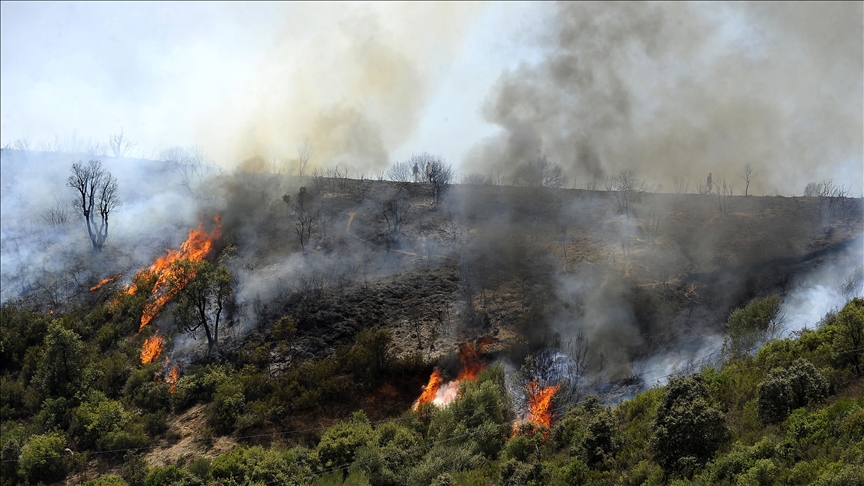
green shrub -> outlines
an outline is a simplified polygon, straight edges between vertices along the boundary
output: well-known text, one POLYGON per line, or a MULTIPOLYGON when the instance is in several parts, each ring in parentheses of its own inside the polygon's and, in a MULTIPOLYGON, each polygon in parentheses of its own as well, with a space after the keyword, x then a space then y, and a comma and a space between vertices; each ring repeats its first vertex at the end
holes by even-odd
POLYGON ((708 393, 701 375, 695 375, 688 377, 679 377, 671 379, 667 387, 665 397, 658 409, 653 429, 655 435, 651 443, 651 448, 657 461, 665 470, 686 475, 709 460, 727 438, 729 433, 722 413, 708 404, 708 393))
POLYGON ((858 376, 862 376, 864 372, 864 335, 864 298, 856 297, 848 302, 838 314, 836 320, 838 330, 834 342, 834 348, 836 360, 853 368, 858 376))
POLYGON ((245 401, 240 384, 232 382, 226 382, 217 386, 213 401, 210 406, 209 411, 209 422, 217 433, 224 434, 230 433, 235 427, 237 420, 243 412, 245 401))
POLYGON ((587 429, 587 434, 581 442, 581 446, 584 451, 587 464, 593 467, 612 461, 614 455, 618 448, 618 444, 614 437, 616 425, 612 416, 607 409, 595 416, 589 423, 587 429))
POLYGON ((52 482, 61 479, 66 473, 68 462, 64 452, 66 440, 62 434, 58 433, 31 436, 24 442, 18 461, 18 473, 21 479, 26 482, 36 483, 41 481, 52 482))
POLYGON ((773 484, 778 475, 778 471, 776 465, 770 460, 762 459, 757 461, 754 465, 738 478, 737 484, 741 486, 767 486, 773 484))
POLYGON ((147 438, 140 423, 133 421, 133 415, 123 407, 120 402, 108 399, 100 392, 93 391, 88 397, 74 412, 72 428, 80 446, 86 449, 95 449, 105 451, 134 448, 143 446, 146 442, 147 438))
POLYGON ((808 361, 803 359, 798 359, 789 368, 772 370, 758 388, 758 414, 761 421, 767 424, 779 422, 786 418, 792 410, 813 403, 822 402, 828 395, 828 384, 823 374, 808 361))
POLYGON ((85 345, 74 331, 65 329, 60 322, 55 320, 49 325, 34 377, 34 385, 46 396, 71 398, 79 389, 83 379, 85 345))
POLYGON ((746 307, 736 309, 732 312, 727 320, 727 327, 730 339, 730 352, 734 355, 743 355, 750 354, 757 344, 772 336, 779 328, 779 322, 777 318, 781 302, 779 296, 775 295, 752 301, 746 307))
POLYGON ((183 470, 172 464, 162 467, 155 467, 151 468, 145 479, 144 484, 146 486, 162 486, 171 485, 182 482, 187 475, 183 470))
POLYGON ((341 422, 325 431, 321 438, 316 451, 323 467, 327 468, 350 465, 354 462, 355 454, 360 447, 371 444, 376 439, 373 429, 364 413, 360 411, 355 413, 351 420, 341 422))

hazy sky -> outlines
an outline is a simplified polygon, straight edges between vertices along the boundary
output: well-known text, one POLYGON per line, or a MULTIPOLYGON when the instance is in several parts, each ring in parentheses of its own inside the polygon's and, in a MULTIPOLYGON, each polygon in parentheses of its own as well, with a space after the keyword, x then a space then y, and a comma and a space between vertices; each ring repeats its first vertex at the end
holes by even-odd
POLYGON ((46 3, 0 2, 2 28, 0 100, 1 144, 26 136, 35 141, 77 135, 105 140, 122 127, 147 157, 173 145, 201 144, 218 163, 228 168, 253 157, 294 156, 297 142, 309 138, 315 147, 314 165, 351 165, 353 173, 372 174, 423 150, 442 155, 461 172, 511 170, 525 158, 551 156, 577 184, 631 167, 669 188, 673 175, 702 180, 710 172, 736 182, 744 163, 753 163, 761 175, 753 188, 760 193, 800 193, 807 182, 829 177, 848 182, 857 196, 863 188, 864 20, 860 3, 574 3, 218 3, 140 2, 46 3))
POLYGON ((80 136, 104 139, 121 128, 147 152, 174 145, 205 144, 213 157, 223 163, 259 151, 268 156, 271 143, 289 151, 313 129, 314 117, 335 107, 360 108, 379 125, 391 162, 423 150, 439 153, 455 163, 477 139, 495 132, 495 127, 481 119, 480 106, 501 71, 538 58, 539 45, 530 38, 531 28, 552 12, 549 6, 528 3, 437 5, 250 3, 44 3, 3 1, 2 12, 2 143, 20 138, 51 139, 77 131, 80 136), (354 52, 364 41, 372 52, 354 52), (398 79, 368 79, 389 73, 398 79), (356 58, 369 55, 366 66, 356 58))

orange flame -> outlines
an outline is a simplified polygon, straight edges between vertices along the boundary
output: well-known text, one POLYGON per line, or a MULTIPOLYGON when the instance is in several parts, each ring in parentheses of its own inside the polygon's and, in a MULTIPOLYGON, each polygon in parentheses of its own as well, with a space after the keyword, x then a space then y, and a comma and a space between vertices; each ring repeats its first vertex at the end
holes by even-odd
POLYGON ((90 288, 90 292, 94 292, 94 291, 98 290, 109 283, 113 282, 122 276, 122 274, 119 274, 113 277, 104 279, 94 286, 90 288))
POLYGON ((430 377, 428 384, 424 387, 424 391, 412 407, 415 411, 420 405, 433 401, 443 381, 440 374, 440 371, 436 368, 430 377))
POLYGON ((462 369, 457 378, 442 385, 443 381, 440 371, 436 368, 430 377, 428 384, 424 387, 424 391, 412 407, 414 411, 422 404, 430 402, 438 406, 447 406, 457 398, 460 382, 464 380, 474 381, 481 370, 486 369, 486 364, 481 355, 484 348, 493 342, 491 337, 484 337, 477 340, 475 346, 464 342, 459 349, 459 357, 462 369))
POLYGON ((539 425, 550 426, 553 413, 550 409, 553 397, 560 387, 560 385, 556 385, 543 388, 536 382, 533 381, 528 383, 527 387, 529 395, 528 405, 529 411, 526 419, 530 422, 539 425))
POLYGON ((165 379, 166 383, 171 384, 169 389, 171 393, 175 393, 177 386, 176 384, 179 378, 179 367, 174 364, 165 379))
MULTIPOLYGON (((217 214, 214 220, 217 224, 215 228, 210 234, 203 230, 203 223, 199 223, 199 227, 190 231, 189 236, 179 250, 167 249, 167 255, 159 258, 149 268, 140 270, 136 276, 142 276, 147 277, 158 276, 150 298, 145 305, 142 316, 139 330, 151 322, 159 313, 164 305, 176 296, 194 276, 194 271, 189 274, 179 275, 172 272, 170 267, 173 262, 183 260, 202 261, 212 248, 213 241, 221 237, 221 216, 217 214), (173 286, 169 285, 173 277, 177 285, 173 286)), ((137 291, 137 286, 133 283, 125 290, 124 294, 131 295, 137 291)))
POLYGON ((144 343, 140 356, 141 363, 145 365, 153 362, 160 354, 163 348, 163 338, 158 333, 151 338, 147 339, 144 343))

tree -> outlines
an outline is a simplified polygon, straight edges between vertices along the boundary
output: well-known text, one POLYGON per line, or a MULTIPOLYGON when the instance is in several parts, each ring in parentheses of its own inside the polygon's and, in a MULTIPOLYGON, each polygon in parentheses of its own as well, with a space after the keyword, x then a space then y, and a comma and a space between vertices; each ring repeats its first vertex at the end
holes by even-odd
POLYGON ((757 344, 763 342, 777 334, 781 329, 783 317, 780 313, 780 306, 781 302, 779 296, 775 295, 760 299, 754 300, 745 307, 735 309, 730 315, 727 321, 727 326, 730 339, 729 350, 733 355, 745 355, 751 352, 757 344))
POLYGON ((837 316, 836 322, 840 332, 835 336, 834 345, 835 352, 839 358, 853 367, 857 375, 861 376, 864 369, 864 363, 861 362, 864 355, 864 299, 857 297, 847 303, 837 316))
POLYGON ((311 160, 314 150, 312 145, 308 139, 304 139, 304 141, 298 144, 297 148, 298 156, 298 165, 299 175, 303 176, 304 172, 309 161, 311 160))
MULTIPOLYGON (((386 174, 388 179, 395 182, 411 182, 413 179, 413 166, 411 162, 397 162, 387 170, 386 174)), ((423 167, 418 169, 422 171, 423 167)))
POLYGON ((180 330, 193 333, 203 327, 208 343, 208 354, 218 347, 219 328, 221 323, 223 311, 230 302, 234 287, 234 278, 225 265, 216 266, 206 261, 179 260, 171 264, 171 276, 169 280, 170 293, 177 292, 174 314, 175 322, 180 330))
POLYGON ((659 406, 653 427, 654 437, 651 442, 651 448, 658 463, 667 471, 688 474, 711 459, 714 454, 727 438, 729 433, 725 423, 725 417, 720 411, 709 404, 709 395, 703 379, 699 374, 688 377, 676 377, 669 381, 663 402, 659 406))
POLYGON ((535 160, 522 164, 516 171, 515 179, 517 184, 529 187, 545 187, 560 188, 563 184, 565 179, 561 167, 557 164, 551 162, 544 155, 535 160))
POLYGON ((453 182, 454 174, 451 166, 444 161, 440 156, 433 155, 426 153, 412 155, 407 164, 412 167, 416 162, 421 173, 425 172, 428 182, 433 186, 434 203, 438 204, 442 196, 453 182))
POLYGON ((131 141, 125 137, 122 127, 120 133, 112 135, 109 138, 108 145, 115 157, 123 157, 129 154, 137 145, 137 143, 131 141))
POLYGON ((629 206, 631 202, 637 202, 638 198, 638 193, 643 191, 645 182, 644 180, 639 180, 635 173, 631 170, 626 169, 621 171, 618 175, 607 178, 606 183, 606 187, 607 191, 614 191, 619 210, 627 215, 629 211, 629 206))
POLYGON ((745 182, 745 196, 748 196, 749 185, 754 178, 758 175, 752 168, 750 163, 745 164, 744 173, 740 176, 745 182))
POLYGON ((76 208, 85 219, 90 239, 95 250, 101 250, 107 238, 108 232, 108 221, 110 212, 121 204, 117 191, 118 184, 116 178, 109 172, 102 168, 100 160, 91 160, 86 167, 81 161, 72 165, 72 173, 66 184, 75 191, 80 198, 80 205, 76 201, 76 208), (98 227, 97 224, 97 212, 98 214, 98 227))
POLYGON ((311 237, 311 232, 318 222, 319 216, 319 212, 312 207, 311 203, 311 199, 305 187, 301 187, 293 203, 289 195, 283 195, 283 201, 293 213, 296 218, 293 228, 301 245, 302 250, 305 256, 307 249, 308 243, 311 237))
POLYGON ((403 188, 398 188, 392 195, 385 200, 382 206, 382 212, 388 227, 388 231, 391 235, 395 236, 399 234, 403 223, 410 210, 410 206, 406 192, 403 188))
POLYGON ((773 369, 758 387, 758 415, 761 421, 767 424, 779 422, 786 418, 791 411, 809 404, 823 401, 827 397, 829 389, 828 383, 824 376, 810 361, 798 358, 788 369, 773 369))
POLYGON ((34 377, 34 382, 45 396, 71 398, 79 389, 81 382, 84 365, 85 346, 78 334, 71 330, 65 329, 57 320, 49 325, 34 377))

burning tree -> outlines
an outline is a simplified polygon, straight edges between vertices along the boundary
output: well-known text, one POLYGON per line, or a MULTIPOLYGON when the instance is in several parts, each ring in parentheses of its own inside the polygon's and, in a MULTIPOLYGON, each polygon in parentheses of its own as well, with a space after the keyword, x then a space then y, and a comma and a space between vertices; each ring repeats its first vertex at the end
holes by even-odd
POLYGON ((234 278, 225 265, 216 266, 206 261, 180 260, 172 263, 170 282, 172 288, 182 286, 177 292, 176 305, 174 312, 175 322, 180 330, 193 333, 203 327, 208 343, 208 355, 218 346, 219 328, 225 308, 229 304, 234 288, 234 278))
POLYGON ((66 184, 75 191, 80 198, 80 205, 76 202, 76 208, 85 219, 90 239, 95 250, 101 250, 107 238, 108 230, 108 220, 110 212, 121 204, 117 191, 117 180, 111 173, 103 169, 100 160, 91 160, 86 167, 81 161, 72 165, 72 173, 66 184))

